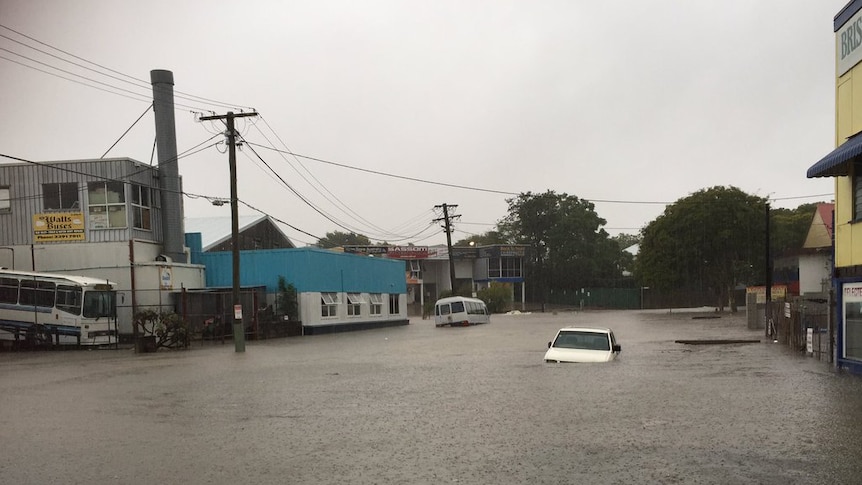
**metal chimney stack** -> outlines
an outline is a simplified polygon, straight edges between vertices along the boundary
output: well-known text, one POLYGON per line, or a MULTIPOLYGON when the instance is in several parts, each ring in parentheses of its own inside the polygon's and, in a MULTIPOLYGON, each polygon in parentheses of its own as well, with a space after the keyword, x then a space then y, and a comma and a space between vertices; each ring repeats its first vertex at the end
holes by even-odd
POLYGON ((184 251, 184 226, 181 187, 178 167, 176 133, 174 111, 173 72, 165 70, 151 70, 151 75, 155 120, 155 129, 160 181, 161 207, 164 248, 164 253, 177 263, 187 263, 184 251))

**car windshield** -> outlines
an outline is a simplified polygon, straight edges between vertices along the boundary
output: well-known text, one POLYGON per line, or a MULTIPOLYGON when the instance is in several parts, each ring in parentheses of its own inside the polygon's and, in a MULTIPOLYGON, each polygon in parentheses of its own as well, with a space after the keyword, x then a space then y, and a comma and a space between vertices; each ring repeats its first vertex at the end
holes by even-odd
POLYGON ((609 339, 607 334, 603 333, 583 331, 561 331, 553 343, 553 347, 562 348, 592 350, 597 350, 610 351, 610 346, 609 339))

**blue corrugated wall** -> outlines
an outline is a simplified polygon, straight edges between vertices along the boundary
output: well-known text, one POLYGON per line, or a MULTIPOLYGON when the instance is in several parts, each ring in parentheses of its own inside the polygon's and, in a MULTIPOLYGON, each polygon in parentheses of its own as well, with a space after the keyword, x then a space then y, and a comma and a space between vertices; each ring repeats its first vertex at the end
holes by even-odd
MULTIPOLYGON (((393 260, 348 254, 313 248, 240 251, 240 274, 241 286, 266 286, 268 292, 276 292, 279 275, 295 286, 298 292, 347 292, 399 294, 407 291, 404 261, 393 260)), ((232 252, 196 253, 192 247, 193 261, 206 266, 206 287, 232 287, 232 252)))

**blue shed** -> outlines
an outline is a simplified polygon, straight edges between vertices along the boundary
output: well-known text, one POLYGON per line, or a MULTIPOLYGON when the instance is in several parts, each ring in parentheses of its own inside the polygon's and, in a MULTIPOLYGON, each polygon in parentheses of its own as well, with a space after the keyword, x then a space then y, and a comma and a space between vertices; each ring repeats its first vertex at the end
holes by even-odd
MULTIPOLYGON (((403 261, 355 255, 315 248, 298 248, 294 249, 273 249, 240 251, 240 286, 245 287, 265 286, 270 302, 275 301, 280 276, 296 288, 299 312, 304 334, 313 334, 408 324, 405 267, 403 261)), ((232 252, 202 252, 199 234, 189 233, 186 239, 192 254, 192 262, 204 265, 206 269, 206 287, 232 287, 232 252)))

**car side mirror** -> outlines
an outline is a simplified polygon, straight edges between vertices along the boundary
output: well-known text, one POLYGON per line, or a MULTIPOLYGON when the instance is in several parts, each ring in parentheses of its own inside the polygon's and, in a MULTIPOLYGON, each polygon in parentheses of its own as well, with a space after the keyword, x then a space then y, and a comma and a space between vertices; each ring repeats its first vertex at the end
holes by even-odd
POLYGON ((552 342, 549 341, 548 343, 548 347, 549 349, 552 345, 552 342))
POLYGON ((614 344, 612 348, 613 352, 621 352, 621 345, 617 344, 615 346, 614 344))

